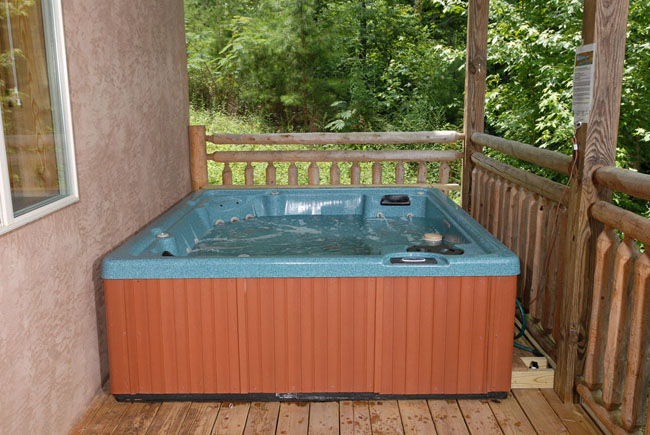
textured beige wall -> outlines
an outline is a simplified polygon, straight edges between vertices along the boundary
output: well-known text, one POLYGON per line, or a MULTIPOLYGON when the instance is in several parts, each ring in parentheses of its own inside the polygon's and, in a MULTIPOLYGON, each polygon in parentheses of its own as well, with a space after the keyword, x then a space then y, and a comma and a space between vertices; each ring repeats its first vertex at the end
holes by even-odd
POLYGON ((100 278, 101 259, 127 237, 189 193, 190 185, 187 139, 188 107, 182 0, 63 0, 64 20, 81 202, 0 237, 0 434, 46 434, 65 433, 83 412, 107 375, 107 362, 102 284, 100 278))

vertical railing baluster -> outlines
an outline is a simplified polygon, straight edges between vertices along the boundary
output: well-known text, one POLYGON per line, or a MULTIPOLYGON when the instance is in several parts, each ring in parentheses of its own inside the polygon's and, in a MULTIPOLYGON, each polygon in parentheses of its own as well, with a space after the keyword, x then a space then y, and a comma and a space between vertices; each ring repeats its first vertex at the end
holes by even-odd
POLYGON ((426 184, 427 182, 427 167, 426 162, 419 162, 417 172, 417 183, 420 184, 426 184))
POLYGON ((616 251, 616 256, 614 261, 613 286, 609 316, 609 323, 607 333, 607 343, 604 356, 602 392, 602 401, 607 409, 612 410, 622 403, 623 386, 628 339, 627 332, 629 309, 629 295, 632 288, 631 284, 633 277, 635 260, 640 254, 634 241, 626 237, 616 251))
POLYGON ((450 172, 450 168, 448 163, 446 162, 442 162, 440 163, 439 172, 439 181, 438 179, 439 184, 446 184, 449 182, 450 172))
POLYGON ((224 162, 224 167, 222 171, 222 184, 225 185, 232 185, 232 171, 230 167, 228 162, 224 162))
POLYGON ((312 162, 309 167, 308 170, 308 181, 310 185, 316 185, 320 184, 319 166, 315 163, 317 162, 312 162))
POLYGON ((269 185, 275 185, 276 183, 276 169, 273 162, 271 161, 270 163, 269 161, 266 170, 266 184, 269 185))
POLYGON ((361 184, 361 169, 358 161, 353 162, 353 163, 351 167, 351 184, 353 185, 357 185, 361 184))
POLYGON ((381 162, 374 162, 372 168, 372 184, 375 185, 381 185, 382 183, 382 166, 381 162))
POLYGON ((254 169, 251 162, 247 162, 247 164, 245 168, 245 184, 248 185, 253 185, 254 183, 254 169))
POLYGON ((405 170, 404 165, 402 161, 398 161, 395 170, 395 184, 404 184, 405 174, 405 170))
POLYGON ((288 170, 288 184, 291 185, 298 185, 298 171, 297 167, 293 161, 291 161, 288 170))
POLYGON ((624 428, 630 431, 642 425, 643 404, 650 376, 650 362, 648 358, 650 352, 648 348, 650 343, 650 304, 650 253, 647 252, 636 261, 634 276, 634 284, 630 330, 631 331, 626 371, 624 391, 620 417, 624 428))
POLYGON ((612 297, 612 285, 611 278, 614 265, 614 255, 619 242, 618 237, 612 228, 605 227, 598 237, 596 244, 596 265, 594 275, 594 291, 591 306, 591 317, 589 321, 589 339, 587 343, 587 351, 585 357, 585 365, 584 372, 585 382, 590 390, 595 390, 603 383, 603 360, 605 356, 605 346, 607 342, 607 333, 610 305, 612 297))
POLYGON ((337 163, 338 162, 332 162, 331 166, 330 167, 330 185, 339 185, 340 183, 340 169, 337 163))

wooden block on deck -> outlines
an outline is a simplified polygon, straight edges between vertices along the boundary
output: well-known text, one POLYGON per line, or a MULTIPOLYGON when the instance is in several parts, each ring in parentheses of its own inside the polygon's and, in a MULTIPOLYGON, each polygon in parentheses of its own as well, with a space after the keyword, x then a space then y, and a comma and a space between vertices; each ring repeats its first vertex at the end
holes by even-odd
POLYGON ((513 364, 511 387, 512 389, 533 388, 553 388, 554 374, 555 370, 549 367, 548 360, 544 357, 519 357, 518 364, 513 364), (537 362, 538 369, 530 369, 532 362, 537 362))

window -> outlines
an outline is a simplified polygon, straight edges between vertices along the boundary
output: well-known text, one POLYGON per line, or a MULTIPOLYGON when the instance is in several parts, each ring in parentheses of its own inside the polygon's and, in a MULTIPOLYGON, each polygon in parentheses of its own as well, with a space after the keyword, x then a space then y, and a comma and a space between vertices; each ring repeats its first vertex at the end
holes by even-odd
POLYGON ((74 156, 66 66, 60 0, 0 0, 0 124, 0 234, 57 210, 78 200, 78 194, 74 156))

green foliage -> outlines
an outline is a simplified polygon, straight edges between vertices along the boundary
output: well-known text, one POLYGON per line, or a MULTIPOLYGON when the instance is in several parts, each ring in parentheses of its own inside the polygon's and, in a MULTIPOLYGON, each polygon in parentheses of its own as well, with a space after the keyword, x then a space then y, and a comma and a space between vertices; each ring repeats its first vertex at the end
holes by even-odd
POLYGON ((437 1, 423 2, 418 13, 411 2, 388 0, 262 0, 249 2, 249 7, 222 4, 219 8, 204 0, 185 0, 190 93, 193 106, 222 110, 232 114, 253 112, 265 115, 269 121, 284 131, 329 129, 338 131, 431 129, 457 126, 462 116, 464 45, 464 8, 437 1))
MULTIPOLYGON (((396 131, 446 129, 462 129, 467 0, 245 0, 239 1, 185 0, 190 94, 193 107, 259 120, 267 131, 396 131)), ((583 0, 490 0, 490 15, 486 132, 566 153, 571 153, 572 119, 571 106, 573 54, 580 41, 583 0)), ((616 165, 650 174, 650 19, 650 4, 645 0, 630 0, 628 35, 616 165)), ((650 203, 617 194, 613 200, 622 206, 650 217, 650 203)), ((559 181, 566 181, 566 177, 512 160, 514 164, 559 181)), ((451 170, 456 177, 459 167, 451 170)))

